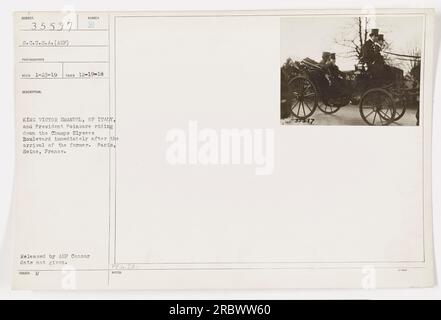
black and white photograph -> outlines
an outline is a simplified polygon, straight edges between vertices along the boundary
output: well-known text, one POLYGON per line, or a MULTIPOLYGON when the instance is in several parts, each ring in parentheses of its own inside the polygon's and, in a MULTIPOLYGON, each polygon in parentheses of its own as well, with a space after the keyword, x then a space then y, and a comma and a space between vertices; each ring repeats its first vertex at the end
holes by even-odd
POLYGON ((416 15, 394 16, 381 15, 351 16, 338 15, 334 16, 299 17, 287 17, 281 19, 281 125, 330 125, 419 126, 420 82, 423 64, 422 57, 424 29, 424 17, 416 15))

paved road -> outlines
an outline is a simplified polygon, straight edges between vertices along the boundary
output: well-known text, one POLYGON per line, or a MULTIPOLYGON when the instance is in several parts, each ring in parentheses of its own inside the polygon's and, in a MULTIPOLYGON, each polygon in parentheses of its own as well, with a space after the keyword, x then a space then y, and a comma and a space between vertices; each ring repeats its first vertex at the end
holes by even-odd
MULTIPOLYGON (((335 113, 330 115, 324 113, 317 108, 314 114, 310 117, 309 121, 313 120, 312 125, 367 125, 362 119, 360 115, 358 105, 350 105, 343 107, 335 113)), ((416 109, 407 109, 403 117, 396 123, 390 125, 407 126, 416 126, 416 120, 415 115, 416 109)), ((302 123, 292 117, 286 119, 282 119, 281 122, 282 124, 291 125, 307 125, 312 123, 306 122, 302 123)))

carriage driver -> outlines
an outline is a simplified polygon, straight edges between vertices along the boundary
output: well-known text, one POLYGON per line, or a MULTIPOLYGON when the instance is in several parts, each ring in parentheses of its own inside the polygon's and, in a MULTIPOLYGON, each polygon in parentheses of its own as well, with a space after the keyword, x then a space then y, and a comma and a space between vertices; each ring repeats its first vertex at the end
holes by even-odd
POLYGON ((384 47, 384 35, 379 33, 377 42, 375 44, 375 51, 374 49, 375 54, 375 58, 374 60, 379 62, 380 63, 385 63, 382 51, 384 47))
POLYGON ((377 42, 376 44, 380 46, 381 49, 383 49, 385 44, 384 35, 385 34, 380 34, 379 33, 377 42))
POLYGON ((379 34, 379 29, 372 29, 370 33, 370 39, 366 41, 362 48, 360 61, 365 65, 366 63, 368 72, 371 78, 381 83, 385 81, 389 78, 389 68, 385 66, 385 62, 382 54, 381 53, 382 48, 382 44, 384 44, 384 36, 379 34), (380 43, 378 39, 382 39, 380 43))
POLYGON ((361 56, 360 60, 363 64, 367 64, 368 68, 375 63, 376 56, 375 51, 375 43, 378 42, 379 33, 379 29, 371 29, 371 31, 369 35, 370 37, 363 45, 361 49, 361 56))
POLYGON ((376 57, 375 59, 380 66, 382 66, 382 73, 383 81, 387 83, 389 83, 395 81, 395 80, 403 78, 404 75, 402 70, 396 67, 392 66, 387 63, 386 62, 383 54, 382 51, 385 47, 385 41, 383 33, 378 35, 378 40, 375 46, 375 51, 376 57))

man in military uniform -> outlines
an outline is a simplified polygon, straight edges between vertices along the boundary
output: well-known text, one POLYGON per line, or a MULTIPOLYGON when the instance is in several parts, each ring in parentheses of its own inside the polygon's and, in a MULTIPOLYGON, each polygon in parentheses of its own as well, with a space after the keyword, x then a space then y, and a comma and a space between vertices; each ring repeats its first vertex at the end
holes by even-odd
POLYGON ((322 59, 319 63, 319 64, 321 67, 325 67, 329 60, 331 53, 329 52, 323 52, 322 55, 322 59))
POLYGON ((351 90, 350 86, 346 78, 346 74, 340 70, 336 63, 336 54, 331 52, 329 59, 326 69, 332 86, 337 96, 342 95, 351 95, 351 90))
POLYGON ((331 82, 328 73, 328 66, 331 54, 331 53, 326 51, 322 53, 322 58, 320 62, 319 61, 319 65, 321 68, 317 75, 316 82, 317 80, 319 84, 324 90, 331 85, 331 82))
POLYGON ((331 52, 328 65, 328 70, 332 78, 338 78, 336 77, 345 78, 346 76, 346 74, 344 72, 340 71, 338 66, 336 64, 336 54, 331 52))

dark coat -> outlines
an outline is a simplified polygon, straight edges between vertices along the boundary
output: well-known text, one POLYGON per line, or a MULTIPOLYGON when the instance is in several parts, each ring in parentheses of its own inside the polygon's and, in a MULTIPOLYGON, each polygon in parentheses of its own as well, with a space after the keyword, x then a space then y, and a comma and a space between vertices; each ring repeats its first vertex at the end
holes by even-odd
POLYGON ((362 46, 361 53, 361 59, 360 59, 362 63, 366 63, 369 65, 374 63, 376 59, 376 54, 375 43, 370 39, 365 42, 366 43, 362 46))
POLYGON ((382 54, 382 50, 381 46, 376 44, 375 46, 374 44, 374 60, 376 64, 383 64, 385 63, 384 58, 382 54))
POLYGON ((341 72, 338 66, 334 64, 335 65, 329 65, 327 68, 327 70, 330 76, 333 78, 341 77, 344 78, 346 77, 345 73, 341 72))
POLYGON ((318 63, 320 67, 324 68, 326 65, 327 59, 323 59, 318 63))

